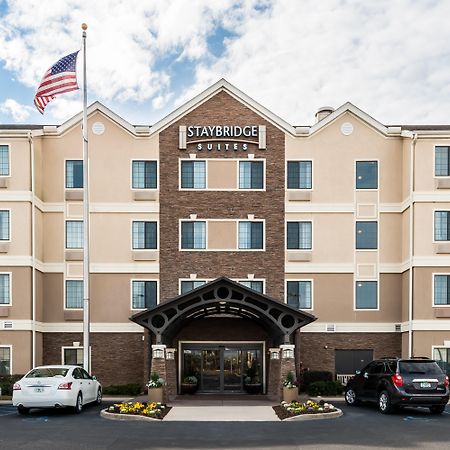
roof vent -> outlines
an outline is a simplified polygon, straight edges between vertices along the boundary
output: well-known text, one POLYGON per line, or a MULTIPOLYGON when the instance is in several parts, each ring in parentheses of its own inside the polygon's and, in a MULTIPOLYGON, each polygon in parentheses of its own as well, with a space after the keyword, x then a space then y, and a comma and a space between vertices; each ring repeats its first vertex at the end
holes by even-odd
POLYGON ((4 321, 3 324, 3 328, 6 329, 12 329, 13 327, 13 322, 11 321, 4 321))
POLYGON ((334 112, 334 108, 329 106, 326 106, 319 108, 315 115, 316 121, 316 123, 322 120, 332 113, 334 112))
POLYGON ((329 332, 335 332, 336 330, 336 325, 334 324, 327 324, 326 327, 326 331, 329 332))

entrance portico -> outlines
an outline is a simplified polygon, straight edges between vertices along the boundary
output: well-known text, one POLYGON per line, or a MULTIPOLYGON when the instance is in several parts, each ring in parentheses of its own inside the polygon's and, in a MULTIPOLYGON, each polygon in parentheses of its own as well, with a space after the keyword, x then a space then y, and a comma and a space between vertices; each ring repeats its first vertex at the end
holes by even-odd
POLYGON ((274 352, 273 348, 288 347, 293 349, 294 335, 295 331, 317 319, 312 315, 296 309, 235 282, 225 277, 221 277, 200 287, 133 316, 131 320, 148 329, 155 338, 152 359, 152 370, 157 370, 168 380, 167 391, 169 396, 179 392, 179 385, 185 377, 194 375, 198 379, 200 392, 244 392, 246 383, 260 383, 262 392, 275 395, 279 392, 281 379, 288 369, 295 370, 294 352, 274 352), (176 349, 178 355, 163 363, 166 357, 166 348, 176 349))

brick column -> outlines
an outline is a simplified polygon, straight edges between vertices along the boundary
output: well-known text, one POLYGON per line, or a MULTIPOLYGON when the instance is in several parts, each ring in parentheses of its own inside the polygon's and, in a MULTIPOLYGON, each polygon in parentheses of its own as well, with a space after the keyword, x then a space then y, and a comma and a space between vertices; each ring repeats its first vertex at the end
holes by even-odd
POLYGON ((176 361, 175 355, 176 355, 176 348, 166 348, 166 384, 167 400, 173 400, 177 394, 177 390, 176 361))
MULTIPOLYGON (((167 382, 167 375, 165 354, 165 350, 166 346, 159 344, 157 345, 152 345, 152 354, 151 369, 151 373, 155 372, 158 373, 159 377, 163 379, 167 382)), ((167 402, 168 398, 167 397, 167 389, 164 385, 163 392, 163 401, 167 402)))
MULTIPOLYGON (((282 382, 290 370, 293 374, 295 379, 296 379, 295 351, 295 345, 291 344, 285 344, 280 346, 281 357, 280 376, 281 381, 280 384, 280 396, 282 399, 282 382)), ((298 396, 298 389, 297 394, 298 396)))
POLYGON ((267 386, 267 394, 270 399, 279 402, 281 399, 281 388, 280 390, 281 383, 280 370, 281 366, 280 353, 280 348, 269 348, 269 366, 267 386))

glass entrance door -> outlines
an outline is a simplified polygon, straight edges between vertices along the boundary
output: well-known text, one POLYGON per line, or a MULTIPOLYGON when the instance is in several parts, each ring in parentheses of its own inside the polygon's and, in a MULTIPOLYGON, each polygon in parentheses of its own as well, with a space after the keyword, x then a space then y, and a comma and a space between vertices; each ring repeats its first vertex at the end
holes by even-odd
POLYGON ((237 393, 244 392, 244 382, 249 383, 262 382, 262 345, 258 344, 235 344, 221 345, 204 343, 205 344, 184 344, 182 348, 183 354, 181 373, 181 380, 189 376, 195 376, 198 381, 199 392, 224 393, 237 393))

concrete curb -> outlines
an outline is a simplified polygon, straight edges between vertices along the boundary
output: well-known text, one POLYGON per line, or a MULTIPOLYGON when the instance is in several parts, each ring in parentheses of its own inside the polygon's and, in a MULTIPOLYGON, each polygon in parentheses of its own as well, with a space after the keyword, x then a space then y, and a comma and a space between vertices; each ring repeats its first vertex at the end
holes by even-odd
POLYGON ((343 414, 342 410, 335 408, 338 410, 333 412, 327 413, 305 414, 295 416, 287 418, 282 420, 282 422, 287 421, 300 421, 317 420, 332 419, 337 418, 342 416, 343 414))
POLYGON ((126 421, 153 421, 162 422, 163 419, 160 419, 143 416, 137 415, 123 414, 111 413, 107 412, 107 408, 100 411, 100 416, 104 418, 109 420, 126 421))

